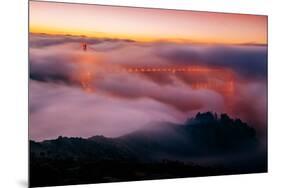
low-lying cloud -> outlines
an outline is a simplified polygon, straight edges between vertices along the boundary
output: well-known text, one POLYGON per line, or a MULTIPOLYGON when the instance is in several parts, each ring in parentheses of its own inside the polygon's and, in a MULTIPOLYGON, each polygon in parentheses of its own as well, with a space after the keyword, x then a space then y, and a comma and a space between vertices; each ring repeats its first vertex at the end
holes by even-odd
POLYGON ((40 35, 31 34, 30 43, 30 139, 41 140, 62 136, 76 136, 87 137, 99 134, 115 137, 148 126, 153 126, 154 122, 165 121, 179 123, 201 111, 225 112, 250 123, 262 134, 266 131, 266 116, 267 106, 266 90, 267 68, 267 48, 263 46, 220 46, 162 43, 142 43, 126 40, 104 39, 92 39, 83 37, 40 35), (190 73, 181 72, 177 73, 157 72, 152 73, 140 72, 131 73, 125 70, 131 67, 182 67, 197 66, 209 69, 219 69, 220 78, 214 73, 190 73), (223 86, 223 90, 211 87, 207 84, 210 80, 223 86), (83 52, 81 45, 85 41, 88 45, 88 50, 83 52), (229 73, 234 77, 226 78, 229 73), (234 88, 229 88, 234 83, 234 88))

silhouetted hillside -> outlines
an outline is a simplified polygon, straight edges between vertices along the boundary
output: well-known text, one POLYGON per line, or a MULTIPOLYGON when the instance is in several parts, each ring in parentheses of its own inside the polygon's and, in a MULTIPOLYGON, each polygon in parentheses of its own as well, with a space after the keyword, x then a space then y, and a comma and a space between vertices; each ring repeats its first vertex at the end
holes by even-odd
POLYGON ((230 118, 225 114, 222 114, 218 119, 217 115, 208 112, 206 113, 198 113, 195 118, 188 120, 184 125, 170 124, 163 124, 158 127, 151 130, 140 130, 116 139, 117 140, 123 143, 133 150, 150 157, 162 155, 166 156, 181 157, 204 157, 208 156, 232 153, 255 150, 258 146, 258 142, 255 131, 254 129, 250 127, 245 123, 238 119, 234 120, 230 118))
POLYGON ((197 176, 239 173, 259 172, 266 171, 266 155, 259 152, 259 143, 254 129, 250 127, 245 123, 238 119, 232 119, 226 114, 217 115, 210 112, 205 113, 199 113, 193 118, 188 120, 182 125, 167 123, 162 123, 150 129, 136 131, 132 133, 116 138, 107 138, 103 136, 94 136, 89 139, 60 137, 56 139, 39 142, 30 141, 31 179, 31 185, 37 186, 50 185, 104 182, 137 180, 144 179, 165 178, 197 176), (46 176, 53 181, 48 181, 43 178, 46 176))

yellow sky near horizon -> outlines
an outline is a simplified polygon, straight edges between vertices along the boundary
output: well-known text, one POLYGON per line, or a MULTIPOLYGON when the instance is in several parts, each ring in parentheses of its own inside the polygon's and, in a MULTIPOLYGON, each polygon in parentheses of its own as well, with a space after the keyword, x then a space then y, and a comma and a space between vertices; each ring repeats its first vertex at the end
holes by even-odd
POLYGON ((267 16, 262 16, 239 14, 231 14, 189 11, 140 8, 123 7, 81 4, 62 3, 48 2, 30 1, 29 22, 30 32, 35 33, 60 34, 83 35, 91 37, 130 39, 138 41, 156 41, 160 40, 182 42, 214 43, 241 44, 247 43, 262 44, 267 44, 267 16))

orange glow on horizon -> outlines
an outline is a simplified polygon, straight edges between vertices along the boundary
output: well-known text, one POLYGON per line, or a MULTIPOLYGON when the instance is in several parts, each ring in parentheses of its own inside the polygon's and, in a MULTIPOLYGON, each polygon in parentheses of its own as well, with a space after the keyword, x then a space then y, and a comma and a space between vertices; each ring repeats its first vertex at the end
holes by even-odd
POLYGON ((267 16, 262 16, 203 12, 153 9, 106 6, 97 5, 75 4, 65 3, 43 2, 30 1, 30 32, 34 33, 82 35, 89 37, 127 39, 144 42, 163 41, 183 43, 188 42, 194 43, 245 44, 267 44, 267 16))

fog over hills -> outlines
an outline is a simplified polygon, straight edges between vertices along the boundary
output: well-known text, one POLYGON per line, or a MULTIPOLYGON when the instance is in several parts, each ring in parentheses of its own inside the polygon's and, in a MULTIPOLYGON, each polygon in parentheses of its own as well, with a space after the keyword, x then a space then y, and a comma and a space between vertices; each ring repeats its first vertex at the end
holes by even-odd
POLYGON ((232 119, 226 114, 217 115, 210 112, 198 113, 195 117, 188 120, 183 124, 162 123, 150 129, 145 129, 137 131, 115 138, 108 138, 101 135, 97 135, 89 138, 59 137, 53 140, 47 140, 40 142, 30 141, 31 172, 34 179, 32 181, 34 185, 44 185, 44 176, 49 173, 54 173, 56 174, 50 182, 54 182, 54 185, 61 183, 58 173, 67 175, 62 179, 66 179, 72 184, 90 182, 127 181, 131 178, 138 179, 170 178, 175 177, 212 175, 237 173, 264 172, 267 168, 267 157, 265 151, 263 151, 254 129, 245 123, 238 119, 232 119), (86 173, 82 177, 68 177, 68 174, 86 173), (92 175, 104 170, 103 176, 92 175), (138 176, 129 174, 140 172, 145 174, 138 176), (113 172, 107 172, 112 168, 120 168, 113 172), (178 172, 170 171, 172 168, 178 169, 178 172), (86 181, 83 181, 83 178, 91 178, 86 181), (110 180, 103 179, 109 176, 110 180), (94 174, 89 174, 86 172, 91 172, 94 174), (118 176, 122 173, 122 177, 118 176))
POLYGON ((259 142, 256 135, 255 130, 239 119, 233 120, 226 114, 222 114, 218 117, 210 112, 198 113, 195 118, 190 119, 181 125, 169 123, 162 123, 150 129, 145 129, 137 131, 115 138, 108 138, 100 135, 91 137, 86 139, 82 138, 70 138, 61 136, 53 140, 48 140, 41 142, 37 142, 31 141, 31 151, 34 155, 38 155, 38 152, 47 157, 53 157, 56 155, 61 155, 61 157, 65 157, 83 158, 92 157, 95 159, 103 158, 122 159, 138 159, 142 160, 155 159, 160 159, 155 156, 162 156, 162 159, 169 156, 177 158, 199 157, 214 156, 224 154, 231 154, 239 152, 249 152, 258 148, 259 142))

